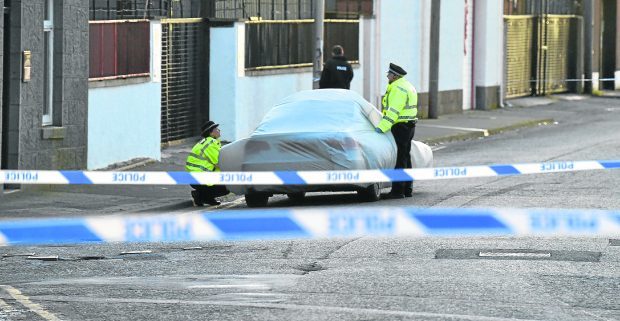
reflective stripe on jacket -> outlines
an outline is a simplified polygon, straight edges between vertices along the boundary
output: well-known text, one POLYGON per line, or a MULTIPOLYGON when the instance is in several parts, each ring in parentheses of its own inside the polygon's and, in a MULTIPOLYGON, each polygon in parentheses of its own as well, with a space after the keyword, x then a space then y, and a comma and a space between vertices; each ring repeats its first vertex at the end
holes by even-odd
POLYGON ((383 108, 382 109, 383 117, 378 126, 383 132, 387 132, 395 123, 404 123, 410 121, 417 121, 417 108, 418 100, 417 93, 413 85, 404 78, 401 78, 387 85, 386 93, 383 98, 382 103, 383 108))
POLYGON ((198 142, 192 149, 191 153, 188 156, 186 162, 186 170, 191 172, 219 171, 218 161, 219 159, 219 154, 221 147, 221 142, 213 137, 207 137, 198 142))

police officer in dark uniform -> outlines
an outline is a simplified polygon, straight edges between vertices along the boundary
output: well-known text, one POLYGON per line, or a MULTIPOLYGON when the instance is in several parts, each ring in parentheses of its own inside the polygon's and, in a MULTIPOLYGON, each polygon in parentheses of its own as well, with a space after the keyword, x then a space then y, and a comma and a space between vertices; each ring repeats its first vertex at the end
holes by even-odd
POLYGON ((339 45, 335 45, 332 49, 332 58, 328 59, 324 66, 319 83, 319 89, 330 88, 335 88, 350 89, 350 83, 354 76, 352 68, 345 57, 343 48, 339 45))

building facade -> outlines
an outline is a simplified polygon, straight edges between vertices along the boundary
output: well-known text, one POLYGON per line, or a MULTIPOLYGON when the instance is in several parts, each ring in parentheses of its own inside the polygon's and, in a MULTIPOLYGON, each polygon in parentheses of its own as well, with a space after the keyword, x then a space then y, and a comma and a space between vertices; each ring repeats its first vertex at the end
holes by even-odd
POLYGON ((3 43, 1 125, 1 151, 0 161, 3 169, 82 169, 86 167, 87 148, 88 52, 88 3, 83 1, 51 0, 41 1, 3 0, 4 20, 2 32, 3 43))

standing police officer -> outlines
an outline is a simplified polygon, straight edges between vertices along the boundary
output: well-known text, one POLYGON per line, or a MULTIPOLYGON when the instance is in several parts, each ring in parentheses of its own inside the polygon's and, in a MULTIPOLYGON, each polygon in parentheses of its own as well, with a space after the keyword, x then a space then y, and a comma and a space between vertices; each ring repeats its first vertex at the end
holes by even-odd
MULTIPOLYGON (((207 121, 201 128, 201 135, 203 138, 193 147, 191 152, 188 156, 186 162, 186 170, 190 172, 219 172, 219 153, 221 148, 219 124, 217 124, 212 121, 207 121)), ((210 205, 218 205, 221 203, 214 198, 220 196, 227 195, 229 192, 224 185, 193 185, 189 185, 194 189, 191 193, 194 206, 201 206, 206 203, 210 205)))
POLYGON ((336 88, 349 89, 351 80, 353 79, 353 71, 351 66, 344 55, 344 49, 339 45, 335 45, 332 49, 332 58, 328 59, 322 71, 319 86, 320 89, 329 88, 336 88))
MULTIPOLYGON (((382 101, 383 110, 382 108, 383 117, 376 129, 377 133, 384 133, 391 130, 397 145, 397 157, 395 169, 412 168, 411 155, 410 157, 411 144, 415 131, 415 125, 417 121, 417 93, 413 85, 404 78, 407 73, 404 69, 397 65, 390 63, 387 77, 389 83, 382 101)), ((391 192, 382 196, 385 199, 398 199, 412 196, 412 181, 405 182, 393 182, 391 192)))

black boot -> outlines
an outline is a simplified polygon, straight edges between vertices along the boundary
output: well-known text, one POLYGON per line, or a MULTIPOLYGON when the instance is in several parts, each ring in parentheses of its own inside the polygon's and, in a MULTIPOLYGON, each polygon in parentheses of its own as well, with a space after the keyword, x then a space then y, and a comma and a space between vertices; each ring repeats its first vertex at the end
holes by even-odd
POLYGON ((197 207, 202 206, 204 205, 201 199, 200 200, 200 196, 198 192, 199 191, 193 190, 191 192, 193 206, 197 207))

